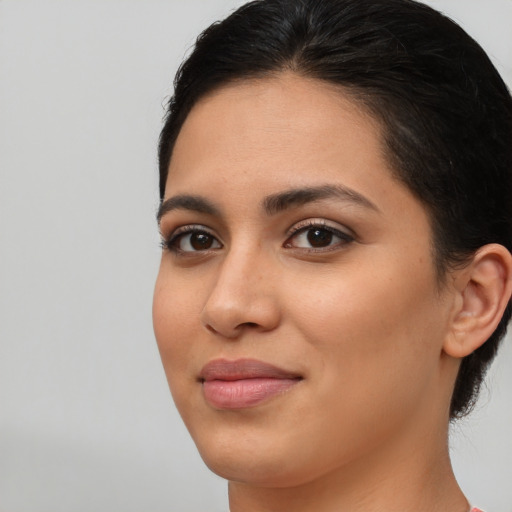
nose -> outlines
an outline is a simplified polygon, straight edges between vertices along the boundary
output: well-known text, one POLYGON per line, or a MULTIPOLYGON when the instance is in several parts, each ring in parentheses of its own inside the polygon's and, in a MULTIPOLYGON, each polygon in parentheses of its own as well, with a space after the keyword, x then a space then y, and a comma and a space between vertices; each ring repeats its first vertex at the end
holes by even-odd
POLYGON ((252 255, 245 253, 239 252, 228 255, 220 265, 213 287, 204 306, 201 316, 201 322, 206 329, 215 334, 230 339, 236 339, 248 330, 260 332, 269 331, 276 328, 280 321, 281 314, 278 301, 275 270, 270 262, 260 255, 252 255))

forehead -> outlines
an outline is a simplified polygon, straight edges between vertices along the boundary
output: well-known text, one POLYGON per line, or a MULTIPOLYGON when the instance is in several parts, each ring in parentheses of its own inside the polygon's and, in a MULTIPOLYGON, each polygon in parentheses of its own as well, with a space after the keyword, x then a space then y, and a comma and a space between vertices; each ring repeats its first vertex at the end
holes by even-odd
POLYGON ((295 151, 287 156, 294 161, 298 144, 304 157, 309 152, 311 160, 327 150, 332 152, 334 139, 345 139, 347 144, 363 143, 377 147, 379 143, 378 126, 371 118, 363 113, 361 109, 337 88, 320 81, 298 77, 292 74, 284 74, 271 78, 236 82, 223 87, 200 99, 192 109, 183 125, 175 145, 169 169, 175 173, 182 167, 204 163, 212 166, 218 158, 225 161, 229 155, 229 162, 247 169, 265 159, 273 159, 276 163, 288 148, 294 147, 295 151), (362 129, 353 130, 357 125, 362 129))
POLYGON ((201 135, 201 127, 211 137, 209 128, 216 126, 216 135, 236 134, 242 137, 250 130, 264 130, 260 132, 262 140, 265 134, 279 134, 280 138, 276 143, 285 143, 286 137, 299 136, 306 134, 310 137, 334 129, 338 131, 343 129, 343 125, 358 125, 372 133, 376 138, 380 138, 380 125, 367 112, 360 102, 356 102, 345 88, 316 79, 299 76, 290 72, 285 72, 266 78, 241 80, 229 83, 200 98, 187 116, 177 140, 193 127, 196 136, 201 135))

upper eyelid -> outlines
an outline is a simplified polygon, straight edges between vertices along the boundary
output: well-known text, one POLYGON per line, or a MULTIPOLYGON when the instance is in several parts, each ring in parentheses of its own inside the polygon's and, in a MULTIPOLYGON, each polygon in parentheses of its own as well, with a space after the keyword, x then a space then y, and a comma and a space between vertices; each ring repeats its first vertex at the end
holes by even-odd
POLYGON ((161 240, 162 238, 162 244, 167 247, 171 247, 175 243, 177 242, 178 238, 184 236, 189 235, 195 233, 205 233, 214 238, 224 248, 224 242, 215 232, 206 226, 199 224, 186 224, 169 230, 167 234, 166 234, 165 230, 160 230, 161 240))
POLYGON ((206 232, 210 234, 215 235, 214 234, 210 228, 201 224, 185 224, 187 225, 179 226, 173 230, 171 234, 179 234, 193 232, 206 232))
POLYGON ((214 230, 202 224, 185 224, 168 230, 161 230, 161 234, 164 238, 169 239, 173 239, 177 236, 180 236, 184 234, 196 232, 204 232, 220 240, 220 238, 214 230))
POLYGON ((334 221, 330 221, 326 219, 318 218, 310 218, 294 223, 287 231, 287 236, 290 237, 294 235, 303 230, 306 230, 311 228, 320 227, 332 231, 338 232, 344 235, 352 237, 356 236, 353 230, 344 225, 334 221))
POLYGON ((209 233, 220 240, 219 231, 225 232, 227 227, 221 218, 212 218, 212 214, 176 208, 166 212, 160 219, 158 226, 160 235, 165 239, 169 239, 179 230, 190 228, 191 230, 198 229, 209 233))

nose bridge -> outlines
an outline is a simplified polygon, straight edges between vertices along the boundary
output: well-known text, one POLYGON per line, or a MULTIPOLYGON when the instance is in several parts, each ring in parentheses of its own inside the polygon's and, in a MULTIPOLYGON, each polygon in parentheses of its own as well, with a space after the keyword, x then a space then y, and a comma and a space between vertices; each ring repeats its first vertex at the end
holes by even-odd
POLYGON ((218 269, 217 277, 202 311, 202 322, 208 329, 226 337, 233 338, 238 336, 247 327, 268 330, 276 326, 279 320, 279 311, 275 285, 275 269, 273 268, 271 255, 265 253, 258 244, 253 243, 230 248, 218 269))

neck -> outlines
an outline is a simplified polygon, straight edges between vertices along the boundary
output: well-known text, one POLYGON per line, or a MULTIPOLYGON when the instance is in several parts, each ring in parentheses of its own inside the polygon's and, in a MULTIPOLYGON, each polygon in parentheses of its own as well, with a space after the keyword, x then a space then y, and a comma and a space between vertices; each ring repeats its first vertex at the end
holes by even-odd
POLYGON ((453 512, 468 512, 469 505, 458 485, 452 470, 448 450, 448 427, 436 432, 432 427, 432 422, 426 422, 415 435, 408 435, 406 431, 398 432, 394 438, 383 444, 382 448, 306 483, 289 487, 260 487, 238 482, 229 482, 230 512, 281 512, 288 509, 297 512, 337 512, 341 511, 360 512, 393 512, 397 510, 413 510, 417 512, 430 512, 434 510, 449 510, 453 512))

